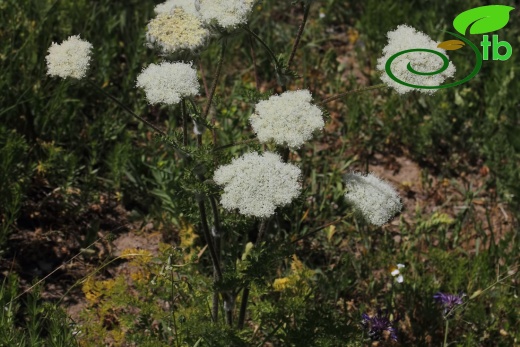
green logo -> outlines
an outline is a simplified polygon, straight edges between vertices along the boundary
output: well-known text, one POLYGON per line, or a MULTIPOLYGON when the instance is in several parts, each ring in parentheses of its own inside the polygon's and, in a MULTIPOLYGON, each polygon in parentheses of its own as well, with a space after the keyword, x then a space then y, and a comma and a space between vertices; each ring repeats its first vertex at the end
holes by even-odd
POLYGON ((409 87, 425 89, 437 89, 454 87, 464 83, 471 79, 481 70, 483 60, 489 60, 489 48, 492 47, 491 54, 493 60, 497 60, 504 61, 510 58, 512 54, 512 47, 507 41, 499 41, 498 35, 491 35, 491 42, 488 35, 484 35, 480 45, 482 46, 482 54, 477 46, 467 39, 465 36, 469 28, 469 34, 486 34, 503 28, 509 22, 509 14, 514 8, 509 6, 501 5, 490 5, 474 8, 463 12, 456 17, 453 22, 453 26, 459 34, 447 31, 446 32, 459 40, 450 40, 440 43, 437 47, 447 50, 456 50, 468 45, 472 50, 476 59, 475 66, 471 73, 461 80, 448 84, 437 86, 424 86, 411 84, 401 80, 394 75, 391 70, 391 65, 394 60, 403 54, 415 52, 425 52, 437 55, 442 59, 443 65, 440 69, 430 72, 421 72, 417 71, 408 63, 407 68, 411 73, 424 76, 433 75, 440 73, 447 69, 449 65, 449 60, 447 56, 435 50, 420 48, 405 50, 397 53, 390 57, 386 63, 385 70, 389 77, 396 82, 409 87), (499 53, 501 47, 505 48, 505 53, 499 53))

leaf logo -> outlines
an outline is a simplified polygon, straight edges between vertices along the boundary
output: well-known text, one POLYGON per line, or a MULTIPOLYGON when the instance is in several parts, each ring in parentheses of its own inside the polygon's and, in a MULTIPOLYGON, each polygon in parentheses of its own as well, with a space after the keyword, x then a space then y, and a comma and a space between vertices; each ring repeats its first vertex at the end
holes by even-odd
POLYGON ((484 34, 498 30, 506 26, 509 20, 509 14, 514 8, 514 7, 502 5, 489 5, 474 8, 461 13, 453 20, 453 25, 456 30, 463 35, 465 35, 468 28, 470 34, 484 34))

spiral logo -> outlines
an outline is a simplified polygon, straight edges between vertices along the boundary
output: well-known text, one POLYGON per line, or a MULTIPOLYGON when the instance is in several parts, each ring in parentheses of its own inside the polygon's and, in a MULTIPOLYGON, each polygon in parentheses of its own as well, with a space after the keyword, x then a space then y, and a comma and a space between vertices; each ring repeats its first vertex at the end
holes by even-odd
POLYGON ((471 47, 475 55, 476 63, 472 72, 463 79, 448 84, 433 86, 429 86, 412 84, 402 80, 395 76, 391 69, 391 66, 394 60, 400 56, 408 53, 423 52, 436 55, 442 59, 443 64, 438 70, 427 72, 421 72, 414 69, 411 62, 408 63, 407 70, 413 74, 423 76, 431 76, 439 74, 445 71, 449 65, 449 58, 444 54, 435 50, 420 48, 404 50, 392 55, 387 61, 385 65, 385 70, 388 76, 393 80, 398 83, 411 88, 430 89, 440 89, 454 87, 464 83, 470 80, 477 75, 481 68, 483 60, 482 55, 478 48, 470 41, 463 36, 457 34, 452 32, 446 31, 448 33, 458 38, 465 44, 471 47))

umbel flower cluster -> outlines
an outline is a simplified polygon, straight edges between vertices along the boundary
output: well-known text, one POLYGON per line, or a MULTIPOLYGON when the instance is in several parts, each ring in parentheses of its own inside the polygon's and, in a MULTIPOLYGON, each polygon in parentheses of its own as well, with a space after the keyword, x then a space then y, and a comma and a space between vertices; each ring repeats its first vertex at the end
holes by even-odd
POLYGON ((212 25, 216 25, 226 30, 232 30, 241 24, 245 24, 252 9, 253 1, 237 0, 169 0, 164 3, 157 5, 155 9, 157 16, 148 23, 147 37, 148 43, 158 45, 165 54, 174 53, 184 50, 195 51, 204 46, 211 32, 209 29, 212 25))
POLYGON ((324 128, 324 121, 322 116, 322 112, 317 106, 310 104, 312 97, 308 90, 299 90, 297 91, 289 91, 279 95, 272 96, 268 100, 260 101, 255 108, 255 113, 251 116, 250 120, 252 127, 261 143, 267 142, 271 140, 280 145, 287 145, 290 147, 300 147, 303 143, 311 138, 314 131, 324 128))
POLYGON ((401 210, 402 206, 399 195, 391 185, 371 174, 364 175, 359 173, 350 173, 345 176, 346 190, 345 197, 347 202, 351 204, 359 214, 372 224, 379 226, 384 224, 397 213, 401 210))
POLYGON ((92 46, 89 42, 80 39, 79 35, 71 36, 61 44, 53 43, 49 49, 48 54, 46 58, 48 71, 48 75, 53 76, 57 76, 63 78, 71 78, 80 79, 85 77, 90 61, 92 46))
MULTIPOLYGON (((437 47, 438 43, 429 38, 427 35, 407 25, 400 25, 393 31, 388 32, 388 45, 383 48, 383 56, 378 59, 377 69, 382 73, 381 79, 384 83, 393 88, 399 93, 402 94, 415 90, 432 95, 437 89, 430 89, 414 88, 406 86, 395 81, 389 77, 385 69, 387 61, 395 54, 405 50, 420 48, 434 50, 445 55, 446 51, 437 47)), ((448 78, 453 76, 455 72, 455 66, 450 62, 446 70, 440 73, 431 75, 421 75, 410 72, 407 67, 409 63, 413 69, 419 72, 433 72, 438 70, 443 66, 443 62, 441 58, 433 53, 423 52, 411 52, 399 56, 391 65, 391 71, 400 80, 414 85, 429 86, 438 86, 448 78)))
POLYGON ((199 85, 196 70, 189 64, 178 62, 175 63, 163 62, 159 65, 151 64, 137 77, 137 87, 143 88, 146 94, 146 97, 150 104, 162 103, 171 105, 179 103, 182 98, 197 95, 199 90, 199 85))
POLYGON ((220 185, 225 185, 221 200, 223 207, 230 210, 238 208, 241 214, 265 218, 273 214, 277 206, 282 206, 288 204, 299 195, 301 187, 299 180, 301 173, 300 169, 292 164, 284 163, 278 154, 267 152, 260 154, 253 152, 234 159, 230 164, 219 167, 214 174, 214 181, 220 185))

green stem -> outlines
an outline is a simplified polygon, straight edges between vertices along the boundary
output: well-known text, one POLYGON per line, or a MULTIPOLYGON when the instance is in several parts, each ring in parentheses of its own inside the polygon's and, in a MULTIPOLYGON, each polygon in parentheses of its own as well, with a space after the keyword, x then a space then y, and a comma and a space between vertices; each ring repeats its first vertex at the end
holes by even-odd
POLYGON ((289 68, 293 60, 298 46, 306 24, 306 22, 308 18, 310 7, 310 3, 309 6, 305 6, 305 3, 301 3, 304 9, 304 16, 299 28, 298 31, 290 56, 290 57, 287 63, 287 68, 289 68))
POLYGON ((216 89, 220 75, 226 46, 226 41, 227 40, 223 39, 222 44, 220 55, 217 65, 217 67, 212 85, 205 109, 202 116, 202 117, 205 121, 208 115, 216 89))
POLYGON ((362 92, 379 89, 384 88, 388 87, 387 86, 386 84, 379 84, 372 86, 358 89, 349 91, 324 99, 321 103, 322 105, 327 103, 341 98, 349 95, 362 92))
POLYGON ((97 90, 107 97, 113 101, 119 106, 126 111, 135 118, 139 120, 157 132, 161 135, 165 137, 168 135, 156 126, 151 123, 138 115, 112 95, 108 93, 98 86, 95 83, 88 79, 86 79, 87 82, 97 90))
POLYGON ((275 70, 278 71, 279 71, 279 63, 274 53, 269 47, 257 34, 252 31, 246 26, 242 26, 242 28, 246 31, 258 41, 267 51, 271 57, 275 66, 275 70))
POLYGON ((236 142, 225 145, 220 146, 213 149, 214 152, 218 151, 235 146, 246 144, 259 141, 258 140, 256 137, 251 139, 242 141, 240 142, 236 142))
POLYGON ((447 347, 448 346, 447 342, 448 338, 449 325, 449 321, 448 319, 444 319, 446 320, 445 329, 445 331, 443 347, 447 347))
POLYGON ((188 145, 188 118, 185 100, 183 98, 181 101, 181 109, 183 121, 183 145, 186 146, 188 145))
MULTIPOLYGON (((242 293, 241 304, 239 312, 239 316, 237 326, 239 330, 243 329, 244 325, 247 306, 250 290, 250 284, 246 283, 242 293)), ((259 227, 258 234, 257 238, 254 245, 258 245, 260 244, 265 233, 268 225, 268 219, 263 219, 259 227)))

